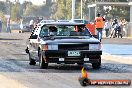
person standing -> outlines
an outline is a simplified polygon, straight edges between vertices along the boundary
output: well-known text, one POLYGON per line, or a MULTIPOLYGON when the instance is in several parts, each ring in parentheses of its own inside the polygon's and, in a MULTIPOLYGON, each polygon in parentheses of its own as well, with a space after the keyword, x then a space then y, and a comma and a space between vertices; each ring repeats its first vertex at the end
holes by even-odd
POLYGON ((110 24, 108 20, 105 22, 105 23, 104 27, 106 36, 107 38, 109 36, 110 24))
POLYGON ((97 31, 97 37, 101 42, 102 36, 102 31, 104 27, 104 23, 105 19, 103 17, 102 18, 100 13, 98 13, 96 18, 95 19, 95 27, 97 31))
POLYGON ((111 33, 110 39, 113 35, 113 38, 118 37, 120 36, 122 39, 121 28, 120 24, 119 24, 117 19, 114 19, 114 21, 112 25, 113 29, 111 33))
POLYGON ((10 26, 10 18, 8 18, 7 21, 7 27, 6 32, 7 32, 11 33, 10 26))
POLYGON ((41 17, 37 17, 36 24, 40 23, 40 21, 43 20, 39 18, 41 17))
POLYGON ((23 19, 21 19, 20 22, 20 28, 23 29, 23 19))
POLYGON ((34 20, 30 20, 29 27, 30 25, 30 33, 34 28, 34 20))
POLYGON ((35 29, 37 26, 37 22, 35 20, 33 25, 35 29))

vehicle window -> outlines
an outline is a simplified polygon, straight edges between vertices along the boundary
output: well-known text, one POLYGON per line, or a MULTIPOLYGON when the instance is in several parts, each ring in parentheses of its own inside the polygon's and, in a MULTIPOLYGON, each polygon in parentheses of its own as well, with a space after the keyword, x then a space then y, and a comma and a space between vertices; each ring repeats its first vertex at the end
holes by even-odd
POLYGON ((41 37, 46 36, 91 36, 91 35, 87 28, 86 27, 81 25, 82 26, 66 26, 60 25, 62 26, 45 26, 41 28, 40 35, 39 34, 40 37, 43 36, 41 37))
POLYGON ((88 30, 85 26, 57 26, 58 30, 58 31, 57 35, 60 36, 91 36, 90 32, 88 30))
POLYGON ((57 35, 57 28, 55 26, 51 26, 47 29, 49 29, 49 34, 50 36, 54 36, 57 35))
POLYGON ((70 34, 70 30, 72 30, 72 28, 71 27, 63 26, 59 26, 57 27, 58 29, 57 35, 60 36, 69 36, 70 34))
POLYGON ((39 36, 41 37, 48 36, 48 30, 49 32, 48 27, 45 27, 45 26, 41 28, 39 36))

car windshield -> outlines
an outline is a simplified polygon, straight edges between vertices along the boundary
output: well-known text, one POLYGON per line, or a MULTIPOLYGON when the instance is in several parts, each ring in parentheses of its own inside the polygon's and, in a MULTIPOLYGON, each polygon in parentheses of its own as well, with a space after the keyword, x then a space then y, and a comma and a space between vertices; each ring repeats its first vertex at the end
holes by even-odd
POLYGON ((88 29, 83 25, 78 25, 74 26, 76 25, 72 26, 68 26, 60 25, 62 26, 58 25, 60 26, 56 25, 58 26, 44 26, 42 27, 39 35, 40 37, 49 36, 91 36, 91 35, 88 29))

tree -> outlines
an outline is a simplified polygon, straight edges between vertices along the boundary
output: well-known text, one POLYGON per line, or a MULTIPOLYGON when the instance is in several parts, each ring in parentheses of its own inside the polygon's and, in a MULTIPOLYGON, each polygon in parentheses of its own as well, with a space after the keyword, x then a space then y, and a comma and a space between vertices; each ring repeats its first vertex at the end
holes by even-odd
POLYGON ((32 5, 32 2, 30 1, 24 1, 22 5, 21 6, 21 14, 24 15, 26 13, 24 13, 27 7, 27 5, 32 5))
MULTIPOLYGON (((107 20, 108 19, 112 19, 110 18, 114 19, 115 18, 124 19, 124 18, 128 20, 126 21, 129 21, 130 15, 130 7, 116 6, 110 6, 113 8, 109 9, 104 9, 104 6, 100 6, 97 8, 97 12, 99 12, 103 15, 106 15, 107 20)), ((82 1, 85 3, 83 10, 85 18, 87 16, 88 12, 88 7, 87 9, 88 4, 92 3, 96 1, 97 2, 128 2, 128 0, 86 0, 82 1)))
POLYGON ((80 3, 81 0, 76 0, 76 1, 75 5, 76 3, 75 9, 76 7, 75 11, 76 13, 75 14, 75 18, 79 19, 80 17, 81 19, 81 12, 80 14, 81 10, 81 3, 80 5, 81 1, 80 3))
POLYGON ((5 25, 6 22, 6 18, 3 12, 1 10, 0 13, 0 18, 5 25))
POLYGON ((20 9, 21 11, 20 7, 21 9, 20 5, 21 7, 20 3, 14 3, 16 4, 11 4, 11 18, 14 20, 19 20, 21 18, 20 9))
POLYGON ((6 5, 7 6, 5 2, 1 1, 0 2, 0 11, 4 13, 4 14, 8 12, 7 11, 6 5))
MULTIPOLYGON (((57 0, 56 4, 57 2, 56 11, 52 17, 54 18, 52 19, 66 19, 64 20, 68 19, 71 19, 71 8, 72 6, 71 5, 72 1, 70 0, 57 0)), ((52 12, 52 14, 53 14, 53 13, 52 12)))

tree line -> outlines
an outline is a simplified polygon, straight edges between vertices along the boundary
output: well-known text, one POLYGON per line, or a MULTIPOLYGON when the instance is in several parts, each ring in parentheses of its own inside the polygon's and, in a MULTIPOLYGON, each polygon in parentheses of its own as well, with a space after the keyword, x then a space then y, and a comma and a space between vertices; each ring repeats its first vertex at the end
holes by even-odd
MULTIPOLYGON (((10 2, 7 0, 5 1, 7 2, 0 1, 0 16, 5 22, 5 15, 10 15, 11 13, 11 19, 15 21, 22 19, 25 16, 37 16, 35 17, 41 16, 45 17, 47 19, 63 19, 67 20, 72 18, 72 0, 56 0, 56 2, 53 2, 49 3, 39 6, 33 5, 32 2, 28 1, 24 1, 23 5, 22 3, 21 5, 20 2, 10 2)), ((107 19, 118 17, 116 18, 125 18, 128 22, 129 20, 130 10, 129 12, 130 7, 123 7, 115 6, 111 6, 111 9, 108 8, 106 9, 105 10, 103 6, 101 6, 97 8, 97 12, 99 12, 104 15, 106 15, 107 19)), ((88 19, 89 10, 87 6, 91 3, 96 1, 101 2, 99 1, 111 2, 109 1, 115 2, 113 1, 120 2, 126 2, 129 0, 83 0, 83 17, 84 19, 88 19)), ((75 14, 75 18, 81 18, 81 8, 80 6, 81 0, 76 0, 76 4, 75 9, 76 7, 75 14)), ((91 14, 94 14, 94 13, 91 12, 91 14)), ((92 17, 93 20, 94 17, 92 17)), ((95 15, 91 15, 93 16, 95 15)))

